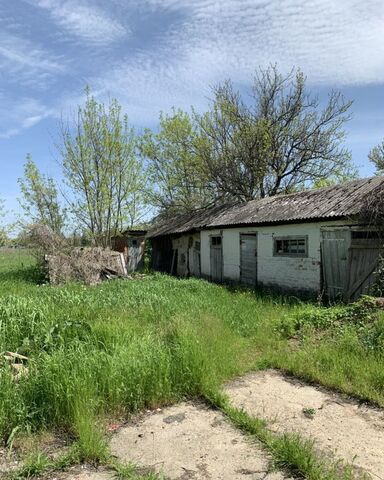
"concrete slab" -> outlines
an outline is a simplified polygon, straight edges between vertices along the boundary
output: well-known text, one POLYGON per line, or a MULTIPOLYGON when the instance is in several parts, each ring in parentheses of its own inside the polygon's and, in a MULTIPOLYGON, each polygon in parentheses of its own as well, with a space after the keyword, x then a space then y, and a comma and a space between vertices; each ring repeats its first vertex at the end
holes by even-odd
POLYGON ((265 452, 232 426, 221 413, 202 405, 182 403, 159 411, 139 417, 131 424, 120 429, 113 438, 111 444, 112 453, 122 461, 129 462, 164 473, 165 477, 173 480, 246 480, 281 480, 285 478, 283 474, 269 471, 269 460, 265 452))
POLYGON ((232 382, 226 386, 226 391, 229 395, 234 406, 245 409, 249 414, 268 420, 270 429, 279 432, 287 431, 292 432, 297 432, 306 437, 315 439, 317 446, 326 452, 330 452, 336 458, 340 458, 371 474, 374 479, 384 479, 384 411, 360 404, 343 396, 289 378, 276 371, 270 370, 253 373, 245 376, 232 382))

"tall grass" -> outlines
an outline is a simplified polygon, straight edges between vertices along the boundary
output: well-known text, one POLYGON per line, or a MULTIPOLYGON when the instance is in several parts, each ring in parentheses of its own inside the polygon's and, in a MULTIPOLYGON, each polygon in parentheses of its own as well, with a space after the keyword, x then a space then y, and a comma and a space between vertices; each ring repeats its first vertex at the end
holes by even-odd
POLYGON ((12 350, 28 356, 28 375, 15 381, 10 367, 0 366, 0 438, 5 442, 15 430, 66 429, 77 441, 83 457, 97 459, 105 454, 105 442, 97 426, 105 416, 130 414, 139 409, 168 404, 187 397, 210 395, 227 379, 253 368, 273 366, 376 402, 384 407, 384 389, 383 358, 379 349, 373 350, 364 345, 358 326, 350 324, 341 329, 328 324, 323 330, 301 326, 288 335, 300 314, 322 316, 323 308, 292 299, 249 292, 239 289, 231 290, 196 279, 181 280, 161 275, 152 275, 132 281, 113 281, 93 288, 75 284, 57 288, 33 283, 32 265, 12 259, 9 264, 0 254, 0 278, 10 278, 0 285, 0 351, 12 350))
MULTIPOLYGON (((141 408, 155 406, 202 394, 207 389, 242 370, 242 360, 245 356, 248 343, 216 315, 211 305, 204 305, 203 289, 220 288, 196 281, 184 282, 187 290, 184 294, 182 282, 164 277, 156 277, 136 282, 118 282, 91 289, 76 285, 63 288, 37 287, 33 294, 18 297, 12 294, 0 297, 0 350, 12 350, 29 356, 28 375, 16 383, 12 378, 11 369, 0 368, 0 434, 5 441, 15 427, 20 426, 34 430, 42 428, 65 428, 81 439, 80 431, 90 436, 85 427, 104 414, 127 414, 141 408)), ((232 296, 227 292, 223 292, 225 296, 232 296)))

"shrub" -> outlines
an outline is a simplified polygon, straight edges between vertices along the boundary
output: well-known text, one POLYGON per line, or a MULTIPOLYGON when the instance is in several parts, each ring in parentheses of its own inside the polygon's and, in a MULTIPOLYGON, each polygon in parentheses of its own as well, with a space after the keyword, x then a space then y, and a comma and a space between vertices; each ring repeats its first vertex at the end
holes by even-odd
POLYGON ((291 338, 297 335, 301 335, 309 329, 318 331, 335 330, 341 331, 346 326, 353 325, 358 329, 370 328, 378 320, 380 312, 375 298, 368 296, 363 296, 357 301, 349 305, 338 305, 330 307, 318 307, 313 305, 296 309, 293 314, 287 315, 277 324, 276 329, 283 338, 291 338))

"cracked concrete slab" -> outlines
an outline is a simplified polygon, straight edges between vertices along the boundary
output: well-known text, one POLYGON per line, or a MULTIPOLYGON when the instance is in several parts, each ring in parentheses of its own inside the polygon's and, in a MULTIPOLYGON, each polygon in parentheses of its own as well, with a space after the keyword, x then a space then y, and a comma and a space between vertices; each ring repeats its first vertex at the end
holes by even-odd
POLYGON ((280 372, 269 370, 250 374, 229 383, 225 389, 235 407, 243 408, 251 415, 268 420, 270 429, 277 432, 297 432, 303 436, 313 438, 320 449, 346 461, 367 472, 375 479, 384 479, 384 410, 378 409, 360 404, 344 396, 283 376, 280 372))
POLYGON ((269 472, 269 459, 264 451, 231 425, 221 413, 211 409, 202 404, 182 403, 137 418, 134 422, 120 429, 112 438, 111 447, 112 453, 125 462, 132 462, 140 466, 153 469, 164 474, 168 478, 173 480, 281 480, 285 478, 281 472, 269 472))

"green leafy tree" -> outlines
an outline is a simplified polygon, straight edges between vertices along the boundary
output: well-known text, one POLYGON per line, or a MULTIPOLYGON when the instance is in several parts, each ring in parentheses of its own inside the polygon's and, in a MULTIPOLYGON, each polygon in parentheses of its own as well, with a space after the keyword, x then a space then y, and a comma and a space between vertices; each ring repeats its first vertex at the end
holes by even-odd
POLYGON ((7 244, 9 240, 8 235, 8 229, 4 222, 4 218, 6 214, 5 210, 4 201, 5 200, 0 199, 0 247, 3 246, 7 245, 7 244))
POLYGON ((61 234, 65 225, 66 217, 66 211, 60 206, 58 190, 55 182, 52 177, 41 174, 35 163, 28 153, 26 162, 24 166, 24 177, 18 180, 22 196, 19 202, 29 223, 40 223, 48 226, 55 232, 61 234))
POLYGON ((209 187, 203 163, 196 150, 196 143, 197 135, 191 117, 185 112, 181 110, 175 110, 169 115, 160 113, 160 123, 158 133, 154 133, 147 129, 141 139, 141 153, 148 163, 147 173, 150 180, 148 194, 148 199, 150 203, 164 213, 187 212, 205 206, 213 201, 214 197, 213 192, 209 187))
POLYGON ((87 88, 87 97, 83 107, 79 107, 72 126, 62 123, 59 148, 62 158, 63 173, 68 190, 66 195, 71 211, 82 230, 88 232, 94 244, 108 247, 112 235, 124 228, 126 222, 133 224, 143 215, 145 183, 142 161, 137 154, 137 140, 133 129, 129 126, 127 116, 122 114, 121 107, 116 100, 112 100, 106 105, 96 100, 87 88))
POLYGON ((371 149, 368 156, 369 160, 375 165, 376 171, 377 174, 380 175, 384 174, 384 140, 376 146, 371 149))

